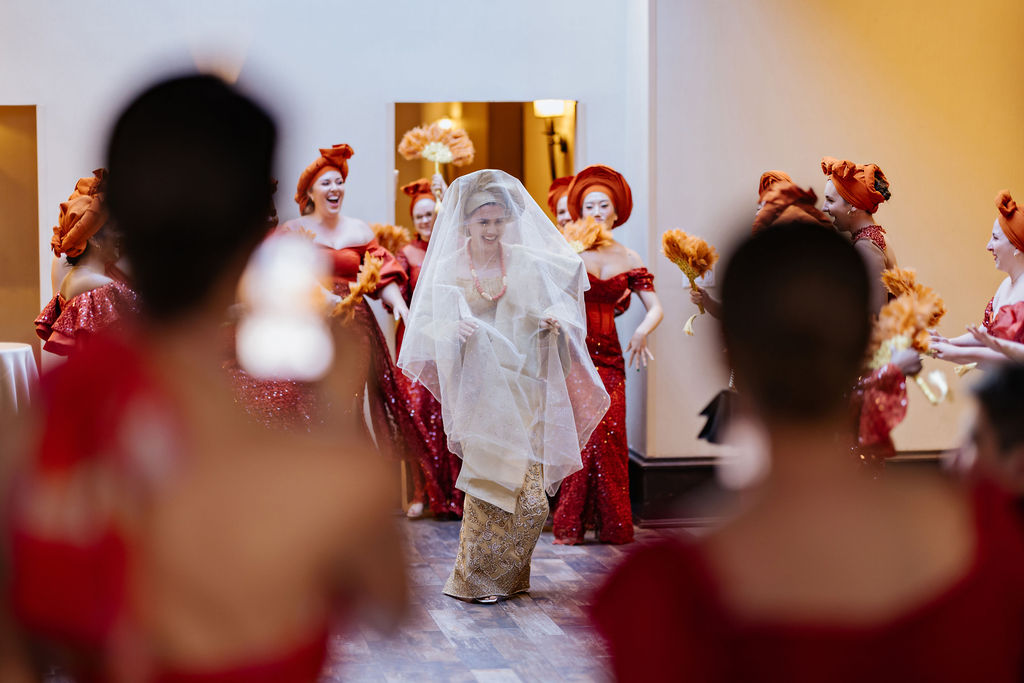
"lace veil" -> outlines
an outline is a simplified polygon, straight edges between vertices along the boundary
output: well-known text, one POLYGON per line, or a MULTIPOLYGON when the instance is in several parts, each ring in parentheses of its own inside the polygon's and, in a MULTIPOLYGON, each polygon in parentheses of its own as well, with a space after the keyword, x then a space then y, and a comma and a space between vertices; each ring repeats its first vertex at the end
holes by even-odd
MULTIPOLYGON (((530 464, 542 464, 545 489, 553 495, 563 478, 581 468, 580 450, 609 406, 609 397, 585 347, 586 319, 582 294, 590 285, 582 262, 518 180, 501 171, 483 170, 458 178, 445 193, 412 301, 411 312, 398 363, 407 376, 423 384, 440 402, 450 450, 463 459, 458 488, 512 513, 530 464), (488 203, 505 209, 506 223, 500 239, 506 286, 503 294, 492 301, 481 295, 470 268, 468 218, 488 203), (459 321, 472 319, 478 327, 465 343, 458 338, 459 321), (557 319, 558 329, 551 332, 542 321, 557 319)), ((496 283, 489 295, 497 295, 501 283, 496 283)))

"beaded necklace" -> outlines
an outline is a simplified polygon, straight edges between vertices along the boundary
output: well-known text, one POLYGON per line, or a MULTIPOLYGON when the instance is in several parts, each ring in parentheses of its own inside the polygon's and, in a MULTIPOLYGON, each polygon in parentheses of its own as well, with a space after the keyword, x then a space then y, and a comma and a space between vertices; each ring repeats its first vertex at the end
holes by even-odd
POLYGON ((472 276, 475 288, 480 295, 482 297, 488 301, 493 302, 501 298, 507 292, 507 284, 506 269, 503 252, 499 245, 499 250, 501 270, 501 275, 502 289, 495 295, 491 295, 484 290, 478 277, 473 260, 471 247, 467 247, 467 253, 469 260, 470 271, 472 276))

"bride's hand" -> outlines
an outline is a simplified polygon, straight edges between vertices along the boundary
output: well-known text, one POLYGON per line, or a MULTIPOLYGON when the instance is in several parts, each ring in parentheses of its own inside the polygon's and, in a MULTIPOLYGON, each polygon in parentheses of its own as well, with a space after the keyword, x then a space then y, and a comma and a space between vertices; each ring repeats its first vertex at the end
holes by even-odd
POLYGON ((457 335, 460 342, 466 342, 475 332, 478 326, 476 322, 472 320, 459 320, 457 327, 457 335))
POLYGON ((560 331, 560 324, 557 319, 551 318, 547 318, 541 321, 541 330, 552 332, 557 335, 560 331))

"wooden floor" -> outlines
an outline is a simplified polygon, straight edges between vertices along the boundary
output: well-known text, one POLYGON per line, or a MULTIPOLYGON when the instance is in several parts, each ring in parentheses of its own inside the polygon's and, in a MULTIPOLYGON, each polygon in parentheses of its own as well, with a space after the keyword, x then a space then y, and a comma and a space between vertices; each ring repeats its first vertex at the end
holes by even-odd
MULTIPOLYGON (((584 610, 590 593, 631 546, 611 546, 592 543, 576 546, 554 546, 550 531, 543 533, 533 556, 531 592, 494 605, 469 604, 442 595, 442 587, 452 567, 458 543, 459 522, 426 520, 403 522, 408 548, 412 606, 408 620, 396 635, 387 639, 371 631, 358 630, 333 639, 331 660, 323 681, 472 681, 502 683, 538 681, 605 681, 605 659, 598 640, 587 624, 584 610)), ((667 532, 636 529, 639 543, 667 532)))

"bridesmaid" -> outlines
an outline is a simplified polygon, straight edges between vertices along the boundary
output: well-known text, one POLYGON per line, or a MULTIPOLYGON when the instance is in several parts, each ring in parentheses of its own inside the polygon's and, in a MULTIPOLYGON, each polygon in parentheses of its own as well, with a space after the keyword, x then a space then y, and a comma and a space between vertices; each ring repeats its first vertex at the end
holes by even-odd
MULTIPOLYGON (((238 368, 230 369, 242 402, 255 418, 273 428, 310 429, 324 422, 328 411, 337 408, 354 420, 361 421, 364 409, 364 396, 368 396, 370 423, 379 448, 399 456, 404 434, 416 430, 408 415, 401 409, 395 370, 383 335, 367 303, 361 300, 355 306, 351 320, 343 322, 339 316, 334 327, 339 351, 345 354, 345 365, 354 369, 358 381, 344 381, 340 387, 327 378, 325 387, 285 380, 261 380, 251 377, 238 368)), ((323 292, 327 310, 331 310, 348 294, 368 256, 376 257, 381 263, 379 284, 371 296, 379 297, 402 318, 409 313, 401 292, 407 277, 394 257, 377 243, 372 229, 364 221, 343 215, 341 211, 352 148, 345 143, 320 150, 320 154, 300 175, 295 196, 302 215, 283 224, 278 231, 302 234, 312 240, 327 255, 331 274, 323 292)))
POLYGON ((558 177, 550 184, 547 199, 547 203, 551 213, 555 218, 557 226, 561 229, 572 219, 568 206, 568 190, 573 178, 572 176, 558 177))
MULTIPOLYGON (((419 459, 409 459, 414 485, 414 495, 407 511, 407 517, 418 518, 424 514, 424 502, 435 516, 450 516, 461 517, 464 493, 455 487, 462 461, 448 449, 440 404, 424 386, 407 378, 401 373, 396 373, 412 415, 418 416, 417 421, 422 429, 424 446, 419 459)), ((405 291, 405 302, 411 303, 436 218, 436 201, 431 182, 423 178, 400 188, 410 199, 410 211, 416 234, 415 238, 395 256, 408 276, 408 285, 405 291)), ((396 335, 397 352, 400 352, 406 324, 400 320, 396 335)), ((434 181, 435 189, 443 189, 443 182, 438 175, 434 181)))
POLYGON ((873 215, 882 203, 891 198, 888 181, 881 169, 875 164, 860 165, 847 160, 840 160, 830 157, 822 157, 821 169, 827 178, 824 193, 823 211, 831 217, 836 230, 850 234, 854 245, 867 264, 872 287, 871 309, 876 316, 889 297, 880 279, 882 271, 897 267, 896 255, 887 241, 885 229, 875 222, 873 215))
POLYGON ((104 201, 107 170, 97 169, 93 177, 80 179, 69 199, 61 204, 58 225, 54 227, 51 247, 58 258, 63 255, 70 267, 57 283, 55 295, 34 322, 37 334, 44 342, 44 350, 63 356, 70 356, 88 336, 107 328, 117 328, 139 312, 137 293, 125 282, 123 273, 115 265, 120 256, 119 236, 108 222, 104 201))
MULTIPOLYGON (((636 293, 648 312, 634 332, 626 349, 630 364, 639 371, 653 357, 647 347, 647 337, 663 319, 662 307, 654 291, 653 278, 636 252, 609 238, 606 242, 581 253, 591 285, 585 294, 588 351, 611 398, 610 408, 582 451, 583 469, 566 478, 561 488, 553 523, 556 544, 582 543, 586 529, 595 529, 600 542, 623 544, 634 540, 628 480, 628 448, 625 418, 625 363, 614 320, 616 314, 624 310, 632 293, 636 293)), ((568 209, 574 219, 591 216, 610 230, 626 223, 632 210, 631 190, 623 175, 607 166, 593 165, 584 169, 572 180, 567 193, 568 209)))
MULTIPOLYGON (((1007 275, 986 307, 983 319, 984 330, 992 337, 1009 342, 1024 343, 1024 277, 1024 218, 1024 213, 1005 189, 996 196, 997 217, 993 224, 990 239, 986 248, 992 255, 995 267, 1007 275)), ((969 363, 973 362, 992 364, 1005 361, 1003 352, 983 346, 983 341, 970 332, 951 339, 933 334, 931 347, 934 357, 957 363, 969 363)))

